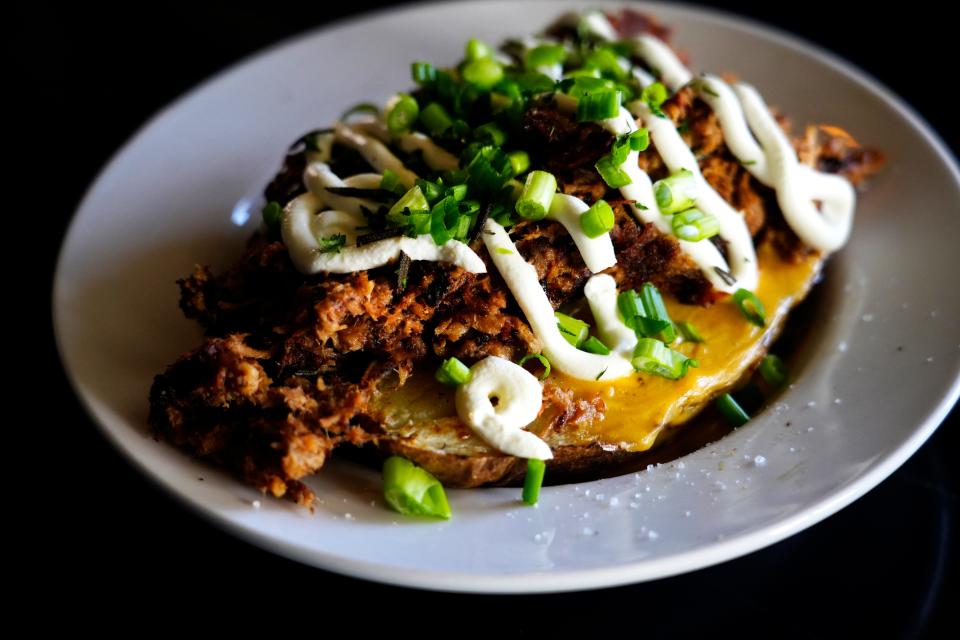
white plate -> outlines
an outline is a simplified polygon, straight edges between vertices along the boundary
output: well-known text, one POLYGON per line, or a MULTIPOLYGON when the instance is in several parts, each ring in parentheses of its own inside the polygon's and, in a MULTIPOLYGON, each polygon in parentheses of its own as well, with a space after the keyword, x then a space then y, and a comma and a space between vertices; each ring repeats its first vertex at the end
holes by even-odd
POLYGON ((273 173, 287 144, 306 130, 331 123, 346 105, 381 100, 409 83, 409 61, 454 62, 470 35, 494 42, 539 26, 566 7, 557 2, 464 3, 417 6, 358 19, 304 36, 249 59, 201 86, 156 116, 114 157, 87 194, 66 237, 54 286, 54 313, 59 345, 77 393, 111 440, 148 475, 223 528, 267 549, 326 569, 391 583, 460 591, 523 592, 582 589, 653 579, 710 565, 771 544, 832 514, 876 485, 916 451, 943 418, 960 391, 960 304, 955 277, 960 271, 960 176, 940 142, 900 100, 850 65, 781 33, 704 10, 656 5, 649 9, 675 28, 675 43, 715 71, 733 70, 800 122, 836 122, 889 154, 889 165, 861 197, 853 240, 832 262, 818 295, 820 315, 806 340, 796 383, 774 407, 714 445, 651 471, 581 485, 546 488, 538 508, 522 507, 516 489, 449 491, 455 518, 441 524, 405 521, 385 509, 380 498, 377 472, 335 463, 309 483, 324 500, 315 514, 266 498, 258 510, 251 505, 259 493, 151 438, 146 428, 147 394, 153 376, 200 338, 199 330, 179 314, 174 280, 188 273, 196 261, 224 267, 236 256, 258 219, 247 219, 246 203, 273 173))

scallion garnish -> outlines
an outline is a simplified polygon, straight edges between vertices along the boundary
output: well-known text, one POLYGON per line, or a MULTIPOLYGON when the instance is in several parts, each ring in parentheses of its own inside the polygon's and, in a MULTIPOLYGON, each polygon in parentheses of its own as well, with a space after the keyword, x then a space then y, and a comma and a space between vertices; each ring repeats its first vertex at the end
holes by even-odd
POLYGON ((390 191, 398 195, 402 195, 405 191, 405 190, 399 179, 399 175, 390 169, 385 169, 383 173, 380 188, 381 189, 390 191))
POLYGON ((535 47, 527 51, 524 58, 525 66, 529 69, 537 69, 538 67, 549 66, 563 62, 566 55, 563 45, 557 44, 543 44, 535 47))
POLYGON ((559 330, 562 336, 573 346, 578 347, 582 345, 589 335, 589 326, 586 322, 559 312, 555 312, 559 330))
POLYGON ((657 334, 668 344, 674 341, 676 337, 676 333, 664 303, 661 295, 656 287, 651 283, 647 282, 642 285, 640 293, 640 297, 645 313, 646 318, 652 320, 662 327, 657 330, 657 334))
POLYGON ((745 317, 752 323, 761 327, 765 326, 765 309, 760 299, 751 291, 741 288, 736 291, 733 295, 733 299, 736 304, 745 317))
POLYGON ((389 506, 401 514, 427 516, 449 519, 452 514, 442 485, 432 474, 408 460, 399 456, 392 456, 385 461, 383 468, 383 491, 384 497, 389 506))
POLYGON ((527 468, 522 495, 523 502, 529 505, 535 505, 538 501, 540 491, 545 473, 546 465, 543 460, 535 459, 530 458, 527 462, 527 468))
POLYGON ((627 74, 627 70, 622 66, 618 57, 611 49, 599 48, 588 53, 584 59, 583 66, 586 68, 594 68, 598 70, 605 76, 618 80, 622 80, 626 78, 627 74))
POLYGON ((264 206, 262 210, 262 218, 264 223, 268 229, 273 230, 279 229, 282 218, 282 207, 278 202, 272 201, 264 206))
POLYGON ((491 47, 480 40, 475 38, 468 39, 465 49, 465 56, 468 61, 472 61, 484 58, 489 58, 493 55, 493 51, 491 47))
POLYGON ((442 365, 438 369, 435 375, 436 380, 446 385, 455 386, 466 383, 470 380, 471 374, 470 369, 456 357, 452 357, 443 361, 442 365))
POLYGON ((640 96, 640 100, 644 102, 650 109, 653 114, 659 117, 666 117, 665 113, 662 111, 661 106, 669 97, 669 92, 666 86, 659 82, 654 82, 643 89, 640 96))
POLYGON ((416 121, 420 111, 418 103, 412 96, 405 94, 398 94, 398 98, 386 116, 386 125, 391 135, 399 135, 408 131, 416 121))
POLYGON ((672 228, 674 235, 685 241, 696 242, 709 238, 718 234, 720 230, 719 222, 715 217, 696 208, 691 208, 674 215, 671 221, 672 228))
POLYGON ((705 341, 702 336, 693 324, 687 321, 683 321, 676 323, 676 326, 686 342, 701 343, 705 341))
POLYGON ((735 427, 741 426, 750 420, 750 416, 742 408, 730 394, 724 394, 715 400, 715 404, 724 417, 735 427))
POLYGON ((603 120, 612 118, 618 115, 620 111, 621 95, 620 91, 614 90, 604 90, 584 95, 578 99, 577 121, 582 122, 603 120))
POLYGON ((628 173, 621 168, 622 163, 615 163, 611 156, 603 156, 595 163, 595 167, 607 186, 613 189, 617 189, 625 186, 631 184, 632 179, 628 173))
POLYGON ((504 76, 503 66, 495 60, 488 57, 471 60, 465 64, 462 70, 463 79, 468 83, 482 90, 488 90, 497 84, 504 76))
POLYGON ((418 179, 415 184, 419 187, 428 203, 434 203, 440 198, 442 191, 441 185, 424 179, 418 179))
POLYGON ((698 361, 670 348, 660 341, 652 338, 639 338, 631 362, 636 370, 674 380, 682 378, 690 367, 698 367, 698 361))
POLYGON ((557 183, 553 174, 535 169, 528 174, 522 193, 515 206, 516 212, 522 217, 533 220, 542 219, 548 213, 557 189, 557 183))
POLYGON ((777 356, 773 354, 769 354, 762 359, 758 369, 759 373, 766 383, 775 388, 781 387, 786 382, 788 374, 787 368, 783 361, 777 356))
POLYGON ((347 237, 343 234, 334 234, 319 239, 320 253, 339 253, 341 249, 345 244, 347 237))
POLYGON ((580 347, 582 350, 587 352, 602 355, 608 355, 611 351, 604 343, 594 336, 590 336, 580 347))
POLYGON ((473 194, 487 196, 497 193, 513 175, 511 162, 505 153, 497 147, 491 146, 480 147, 467 166, 467 182, 473 194))
POLYGON ((514 177, 515 176, 524 173, 530 168, 530 159, 528 153, 522 150, 516 150, 508 153, 507 155, 512 167, 514 177))
POLYGON ((405 210, 409 209, 411 212, 416 211, 430 211, 430 206, 420 187, 415 185, 404 194, 388 211, 387 217, 393 219, 397 216, 402 215, 405 210))
POLYGON ((579 217, 581 228, 588 237, 593 238, 597 238, 607 233, 613 229, 615 220, 613 210, 607 202, 601 199, 597 201, 585 212, 579 217))
POLYGON ((474 139, 484 144, 490 144, 496 146, 500 146, 504 145, 507 139, 507 134, 496 123, 490 122, 476 128, 474 131, 474 139))
POLYGON ((694 206, 696 195, 696 181, 691 171, 682 168, 680 171, 668 177, 654 183, 653 188, 658 206, 662 213, 669 215, 683 211, 694 206))
POLYGON ((452 125, 453 121, 443 106, 436 102, 432 102, 422 109, 419 115, 419 119, 428 132, 435 136, 440 135, 452 125))
POLYGON ((517 364, 522 367, 524 363, 535 358, 544 368, 543 373, 539 376, 539 380, 545 380, 550 374, 552 369, 550 361, 543 354, 526 354, 517 364))
POLYGON ((430 221, 429 232, 437 246, 444 244, 453 238, 459 230, 460 213, 456 200, 448 196, 436 203, 430 212, 430 221))
POLYGON ((428 62, 416 61, 411 66, 412 78, 414 82, 420 85, 430 84, 436 80, 437 72, 434 66, 428 62))

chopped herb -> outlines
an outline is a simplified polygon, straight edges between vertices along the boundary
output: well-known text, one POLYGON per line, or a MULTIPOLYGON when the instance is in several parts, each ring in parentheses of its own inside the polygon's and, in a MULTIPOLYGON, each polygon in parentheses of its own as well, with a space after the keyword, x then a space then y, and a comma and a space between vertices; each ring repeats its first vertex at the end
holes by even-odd
POLYGON ((513 254, 513 251, 509 249, 502 247, 497 247, 495 251, 499 254, 513 254))
POLYGON ((735 277, 729 272, 719 267, 714 266, 713 269, 722 280, 729 286, 734 285, 737 281, 735 277))
POLYGON ((719 94, 718 94, 704 82, 699 82, 699 89, 703 92, 711 96, 719 98, 719 94))
POLYGON ((600 372, 595 378, 595 380, 600 380, 601 377, 605 374, 608 369, 606 368, 600 372))
POLYGON ((665 85, 659 82, 656 82, 644 88, 641 93, 640 100, 646 103, 652 113, 658 117, 665 118, 666 114, 662 111, 661 106, 669 97, 669 92, 665 85))
POLYGON ((346 241, 346 236, 343 234, 333 234, 333 235, 321 238, 319 241, 320 249, 320 253, 339 253, 346 241))
POLYGON ((410 256, 403 252, 400 252, 399 262, 397 272, 397 285, 399 290, 404 291, 407 285, 409 271, 412 261, 410 256))
POLYGON ((262 214, 263 220, 268 229, 274 230, 279 228, 282 216, 282 208, 279 203, 275 201, 270 201, 262 210, 262 214))
POLYGON ((749 160, 743 161, 742 159, 741 164, 742 164, 746 166, 753 165, 754 165, 758 162, 755 160, 749 160))

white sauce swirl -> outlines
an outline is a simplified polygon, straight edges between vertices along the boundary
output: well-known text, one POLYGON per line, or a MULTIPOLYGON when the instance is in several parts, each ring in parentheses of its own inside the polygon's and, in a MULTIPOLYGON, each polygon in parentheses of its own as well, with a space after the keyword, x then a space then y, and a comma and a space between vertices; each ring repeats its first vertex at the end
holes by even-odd
POLYGON ((594 354, 579 350, 567 341, 559 331, 556 316, 544 290, 540 284, 535 268, 523 258, 503 227, 493 219, 488 219, 481 235, 493 262, 516 299, 532 329, 543 345, 543 353, 551 363, 552 367, 572 377, 583 380, 611 380, 631 375, 634 371, 631 361, 614 352, 608 355, 594 354))
POLYGON ((523 428, 536 419, 542 406, 542 388, 538 379, 521 366, 496 356, 489 356, 470 367, 471 380, 458 386, 454 399, 459 418, 491 446, 507 454, 524 458, 546 460, 554 457, 550 448, 541 438, 523 428), (497 401, 495 406, 492 401, 494 397, 497 401))
POLYGON ((617 302, 618 292, 616 282, 612 276, 605 274, 598 274, 591 277, 587 282, 584 289, 584 293, 597 326, 597 332, 600 338, 610 349, 626 356, 631 355, 637 343, 636 333, 625 324, 619 315, 617 302))
POLYGON ((466 244, 452 239, 439 247, 428 234, 416 238, 402 237, 386 239, 355 247, 356 227, 365 224, 364 218, 340 211, 323 211, 318 214, 323 202, 312 193, 308 192, 290 201, 284 209, 281 231, 282 238, 297 269, 303 273, 310 274, 321 272, 345 273, 376 268, 399 258, 401 251, 414 260, 426 260, 451 263, 473 273, 486 273, 485 263, 466 244), (347 242, 354 246, 344 246, 337 252, 323 252, 317 238, 340 234, 347 235, 347 242))
POLYGON ((596 238, 592 238, 583 231, 580 221, 581 216, 590 208, 581 199, 566 194, 556 193, 553 198, 547 218, 554 220, 565 227, 580 252, 585 264, 591 272, 596 273, 615 265, 617 261, 609 233, 605 233, 596 238))

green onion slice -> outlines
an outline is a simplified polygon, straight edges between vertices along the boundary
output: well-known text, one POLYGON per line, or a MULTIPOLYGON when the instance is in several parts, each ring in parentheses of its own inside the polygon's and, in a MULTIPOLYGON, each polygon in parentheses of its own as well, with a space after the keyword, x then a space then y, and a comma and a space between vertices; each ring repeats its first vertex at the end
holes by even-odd
POLYGON ((387 214, 388 218, 394 218, 402 214, 406 208, 412 211, 430 211, 430 206, 420 187, 415 185, 402 196, 389 210, 387 214))
POLYGON ((386 123, 389 133, 395 136, 407 132, 416 121, 420 111, 417 101, 411 96, 407 94, 398 94, 398 99, 387 114, 386 119, 386 123))
POLYGON ((581 227, 585 234, 591 238, 597 238, 609 232, 614 226, 614 212, 608 203, 602 199, 597 201, 586 211, 581 215, 579 219, 581 227))
POLYGON ((455 386, 468 382, 471 376, 470 369, 456 357, 452 357, 443 361, 442 365, 438 369, 435 376, 438 381, 446 385, 455 386))
POLYGON ((616 90, 604 90, 581 96, 578 102, 577 121, 582 122, 603 120, 615 117, 620 113, 621 92, 616 90))
POLYGON ((695 208, 691 208, 674 215, 671 221, 673 233, 680 239, 692 242, 697 242, 718 235, 721 226, 716 218, 695 208))
POLYGON ((595 163, 595 167, 607 186, 613 189, 617 189, 625 186, 631 184, 632 179, 628 173, 621 168, 623 163, 616 163, 614 159, 610 156, 603 156, 595 163))
POLYGON ((765 309, 760 299, 751 291, 741 288, 736 291, 733 295, 733 299, 736 304, 745 317, 752 323, 761 327, 765 326, 765 309))
POLYGON ((675 324, 677 328, 686 342, 703 343, 705 340, 693 324, 687 321, 683 321, 675 324))
POLYGON ((655 286, 648 282, 643 284, 640 294, 641 301, 643 305, 646 317, 659 323, 664 323, 663 328, 658 331, 660 337, 668 344, 674 341, 676 337, 676 332, 666 308, 661 295, 655 286))
POLYGON ((682 169, 677 173, 654 183, 653 187, 657 203, 662 213, 669 215, 683 211, 694 206, 696 195, 696 182, 692 173, 688 170, 682 169))
POLYGON ((279 203, 275 201, 271 201, 264 206, 262 210, 262 216, 264 224, 271 230, 279 228, 282 218, 282 208, 279 203))
POLYGON ((320 253, 339 253, 341 249, 345 244, 347 237, 343 234, 334 234, 319 239, 320 253))
POLYGON ((788 375, 788 370, 782 359, 773 354, 769 354, 762 359, 758 369, 761 376, 768 384, 775 388, 781 387, 786 382, 788 375))
POLYGON ((390 191, 398 195, 402 195, 405 191, 403 186, 400 181, 398 174, 389 169, 385 169, 383 173, 380 188, 384 190, 390 191))
POLYGON ((677 380, 685 376, 690 367, 698 367, 697 361, 677 351, 671 349, 662 342, 652 338, 639 338, 631 361, 635 369, 639 371, 663 377, 672 380, 677 380))
POLYGON ((482 90, 488 90, 495 86, 504 76, 503 66, 493 58, 485 57, 473 60, 464 65, 462 72, 463 79, 468 83, 482 90))
POLYGON ((430 84, 436 80, 437 74, 436 68, 430 63, 422 61, 417 61, 412 63, 411 68, 412 78, 415 83, 422 85, 430 84))
POLYGON ((510 161, 514 176, 519 175, 527 171, 530 166, 530 159, 528 153, 522 150, 516 150, 508 153, 507 156, 510 161))
POLYGON ((493 51, 491 47, 480 40, 475 38, 468 39, 465 49, 465 54, 468 61, 478 60, 484 58, 489 58, 493 55, 493 51))
POLYGON ((533 220, 544 218, 548 213, 557 189, 557 183, 553 174, 535 169, 528 174, 522 193, 515 206, 516 212, 522 217, 533 220))
POLYGON ((587 54, 582 65, 586 68, 593 68, 597 69, 605 76, 618 80, 626 79, 628 71, 622 66, 618 57, 612 50, 603 48, 605 49, 595 49, 587 54))
POLYGON ((477 127, 474 131, 474 138, 484 144, 491 144, 495 146, 503 146, 507 139, 507 134, 497 124, 490 122, 477 127))
POLYGON ((741 426, 750 420, 750 416, 742 408, 730 394, 724 394, 715 400, 715 404, 724 417, 735 427, 741 426))
POLYGON ((665 113, 662 111, 661 106, 669 97, 669 91, 666 86, 661 83, 657 82, 644 88, 641 93, 640 100, 647 104, 651 111, 655 115, 659 117, 666 117, 665 113))
POLYGON ((550 361, 543 354, 526 354, 517 364, 522 367, 524 363, 535 358, 544 367, 544 371, 539 377, 540 380, 545 380, 551 373, 552 369, 550 361))
POLYGON ((583 350, 587 352, 602 355, 609 355, 611 351, 604 343, 594 336, 590 336, 580 347, 583 350))
POLYGON ((528 69, 534 69, 544 66, 549 66, 563 62, 566 55, 563 45, 557 44, 545 44, 534 47, 526 52, 524 61, 525 65, 528 69))
POLYGON ((453 121, 443 106, 433 101, 421 110, 419 116, 420 121, 430 134, 434 135, 440 135, 452 125, 453 121))
POLYGON ((523 502, 529 505, 535 505, 538 501, 540 491, 545 473, 546 465, 543 460, 533 459, 528 459, 527 464, 527 468, 522 495, 523 502))
POLYGON ((392 456, 385 461, 383 468, 383 491, 386 502, 396 511, 404 515, 417 515, 449 519, 452 514, 442 485, 432 474, 408 460, 399 456, 392 456))
POLYGON ((572 345, 579 348, 589 336, 589 326, 586 322, 559 312, 555 312, 560 332, 567 341, 572 345))

